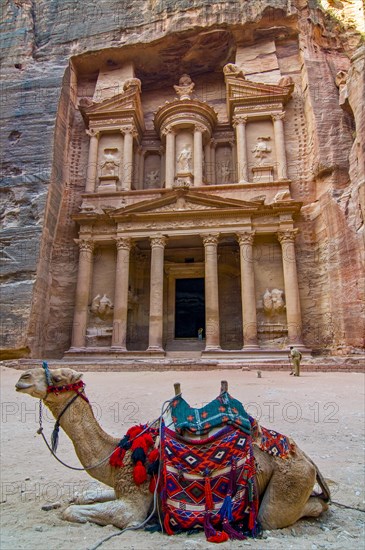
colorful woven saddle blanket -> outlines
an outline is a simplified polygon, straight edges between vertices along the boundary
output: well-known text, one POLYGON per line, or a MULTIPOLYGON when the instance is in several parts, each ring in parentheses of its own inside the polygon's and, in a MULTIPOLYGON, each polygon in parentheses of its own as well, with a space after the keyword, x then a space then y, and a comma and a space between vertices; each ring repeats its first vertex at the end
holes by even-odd
POLYGON ((229 424, 213 436, 196 440, 188 440, 164 426, 162 430, 163 474, 163 487, 162 498, 165 530, 169 535, 183 530, 204 527, 208 542, 220 542, 229 539, 245 539, 247 532, 255 533, 258 508, 258 498, 255 487, 255 468, 252 447, 251 436, 229 424))
POLYGON ((171 414, 175 429, 177 433, 183 434, 185 430, 198 435, 204 435, 214 428, 223 425, 230 424, 247 434, 251 434, 251 425, 249 417, 241 403, 237 400, 231 397, 228 392, 224 392, 208 404, 201 408, 193 408, 180 396, 176 396, 171 405, 171 414))

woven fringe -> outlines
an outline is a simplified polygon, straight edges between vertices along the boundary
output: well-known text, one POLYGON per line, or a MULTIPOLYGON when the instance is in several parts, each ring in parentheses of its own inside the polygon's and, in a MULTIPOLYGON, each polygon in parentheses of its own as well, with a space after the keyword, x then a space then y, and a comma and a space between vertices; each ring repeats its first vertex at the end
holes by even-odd
POLYGON ((52 451, 55 453, 57 451, 59 435, 59 424, 56 422, 54 429, 51 436, 51 445, 52 451))
POLYGON ((173 530, 172 530, 169 522, 170 520, 169 514, 167 513, 166 512, 163 523, 165 532, 170 536, 174 534, 173 530))
POLYGON ((213 499, 211 487, 210 479, 207 475, 205 478, 205 508, 207 511, 212 510, 214 505, 213 503, 213 499))
POLYGON ((225 533, 227 533, 230 539, 233 540, 246 540, 247 537, 241 533, 237 531, 232 527, 227 519, 224 519, 222 523, 222 527, 225 533))

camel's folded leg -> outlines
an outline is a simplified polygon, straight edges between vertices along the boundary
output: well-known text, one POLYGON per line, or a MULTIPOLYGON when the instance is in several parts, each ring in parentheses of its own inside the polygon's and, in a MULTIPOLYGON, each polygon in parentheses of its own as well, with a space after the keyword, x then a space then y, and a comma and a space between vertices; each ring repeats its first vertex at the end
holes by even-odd
POLYGON ((101 525, 113 525, 122 529, 127 526, 139 523, 143 521, 147 514, 147 510, 142 507, 136 507, 132 502, 118 499, 116 500, 94 504, 80 505, 71 505, 62 513, 62 519, 74 522, 82 523, 91 522, 101 525))
POLYGON ((76 504, 91 504, 100 502, 111 501, 116 499, 115 492, 113 489, 107 489, 97 488, 95 489, 90 489, 83 492, 84 493, 76 494, 75 497, 69 502, 76 504))

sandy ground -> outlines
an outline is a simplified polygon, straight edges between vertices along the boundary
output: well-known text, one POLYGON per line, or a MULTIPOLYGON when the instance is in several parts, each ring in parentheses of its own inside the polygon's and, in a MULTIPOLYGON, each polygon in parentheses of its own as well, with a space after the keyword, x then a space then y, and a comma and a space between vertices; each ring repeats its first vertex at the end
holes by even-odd
MULTIPOLYGON (((116 436, 122 436, 131 425, 158 417, 162 402, 173 396, 173 382, 181 381, 184 398, 192 404, 206 402, 218 395, 221 379, 228 379, 231 394, 243 402, 247 409, 265 426, 290 435, 317 464, 331 487, 333 501, 364 510, 364 376, 356 373, 305 373, 299 378, 289 377, 287 372, 263 372, 260 380, 254 372, 235 371, 191 372, 84 373, 86 392, 104 429, 116 436)), ((28 396, 15 393, 14 386, 21 372, 1 367, 2 419, 1 426, 1 549, 86 550, 108 535, 117 531, 114 527, 101 527, 91 524, 73 524, 61 520, 60 513, 74 493, 99 485, 86 474, 66 469, 51 457, 40 436, 36 435, 38 416, 38 401, 28 396), (43 512, 41 506, 59 501, 61 508, 43 512)), ((363 548, 364 512, 333 506, 319 519, 301 520, 293 526, 282 530, 266 531, 262 539, 225 543, 221 548, 290 549, 351 549, 363 548)), ((205 541, 204 533, 171 537, 139 531, 126 533, 103 544, 102 549, 127 549, 142 550, 156 547, 191 550, 215 547, 205 541)), ((61 433, 58 452, 61 458, 73 466, 80 466, 66 434, 61 433)), ((48 414, 44 427, 49 437, 53 424, 53 419, 48 414)))

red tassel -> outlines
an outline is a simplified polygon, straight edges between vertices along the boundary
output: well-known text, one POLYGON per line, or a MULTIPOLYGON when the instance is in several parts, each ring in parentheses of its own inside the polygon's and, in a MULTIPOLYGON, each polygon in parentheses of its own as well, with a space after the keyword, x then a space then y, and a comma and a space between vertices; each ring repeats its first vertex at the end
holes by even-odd
POLYGON ((207 539, 208 542, 215 543, 220 543, 225 542, 229 540, 229 538, 228 534, 223 531, 221 532, 217 531, 216 534, 208 538, 207 539))
POLYGON ((222 527, 224 531, 229 537, 232 540, 246 540, 247 537, 241 533, 237 531, 232 527, 227 519, 224 519, 222 523, 222 527))
POLYGON ((121 447, 117 447, 111 456, 109 460, 110 465, 114 467, 123 467, 124 465, 123 460, 126 452, 125 450, 120 448, 121 447))
POLYGON ((209 477, 205 477, 205 509, 208 510, 212 510, 214 506, 211 488, 210 479, 209 477))
POLYGON ((157 483, 157 479, 155 475, 153 475, 150 480, 149 487, 149 492, 153 494, 155 491, 157 483))
POLYGON ((257 516, 255 503, 251 503, 250 509, 248 526, 249 530, 253 531, 256 525, 256 516, 257 516))
POLYGON ((159 454, 160 456, 159 449, 153 449, 150 453, 148 457, 148 460, 150 463, 154 462, 159 459, 159 454))
POLYGON ((147 474, 146 469, 142 463, 141 461, 138 461, 133 470, 133 475, 134 481, 136 485, 140 485, 147 480, 147 474))
POLYGON ((139 435, 140 435, 143 430, 143 427, 141 426, 133 426, 128 430, 126 435, 130 437, 131 440, 135 438, 139 435))
POLYGON ((170 518, 168 513, 165 514, 163 525, 164 523, 164 529, 166 533, 170 536, 174 534, 173 530, 172 530, 169 522, 170 518))

